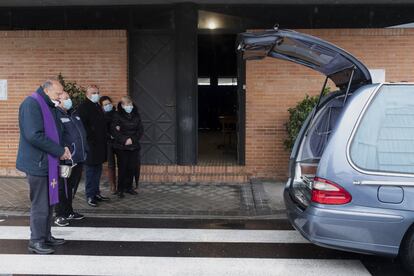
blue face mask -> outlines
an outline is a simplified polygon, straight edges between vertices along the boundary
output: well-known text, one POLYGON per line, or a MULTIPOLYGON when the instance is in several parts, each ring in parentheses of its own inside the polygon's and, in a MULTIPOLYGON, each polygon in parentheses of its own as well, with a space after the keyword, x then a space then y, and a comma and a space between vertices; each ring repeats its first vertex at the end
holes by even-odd
POLYGON ((63 101, 63 106, 66 110, 70 110, 71 109, 73 104, 71 99, 70 98, 68 99, 63 101))
POLYGON ((127 106, 122 106, 122 108, 126 111, 124 112, 131 113, 133 109, 133 106, 129 105, 127 106))
POLYGON ((108 112, 112 111, 113 107, 113 105, 111 104, 107 104, 103 106, 104 111, 107 112, 108 112))
POLYGON ((100 95, 98 94, 92 94, 91 98, 90 99, 93 103, 97 103, 99 101, 100 97, 100 95))

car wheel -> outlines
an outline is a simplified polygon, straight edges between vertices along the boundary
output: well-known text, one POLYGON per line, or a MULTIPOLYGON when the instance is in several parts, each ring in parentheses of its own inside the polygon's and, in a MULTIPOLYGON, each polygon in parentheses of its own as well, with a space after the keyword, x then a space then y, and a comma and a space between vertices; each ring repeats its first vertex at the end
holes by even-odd
POLYGON ((414 275, 414 228, 411 228, 407 233, 404 238, 400 249, 399 256, 402 263, 406 270, 412 275, 414 275))

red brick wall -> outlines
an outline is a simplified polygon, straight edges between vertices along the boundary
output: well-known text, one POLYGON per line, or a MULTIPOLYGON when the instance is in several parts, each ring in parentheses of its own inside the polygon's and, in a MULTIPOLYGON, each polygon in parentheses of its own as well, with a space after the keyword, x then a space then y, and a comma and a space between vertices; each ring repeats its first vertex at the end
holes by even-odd
MULTIPOLYGON (((286 136, 284 124, 288 118, 287 109, 303 98, 305 94, 318 94, 323 83, 323 76, 305 67, 288 62, 269 58, 259 61, 248 61, 246 71, 246 170, 254 176, 286 179, 289 152, 284 149, 283 141, 286 136)), ((298 30, 331 42, 348 51, 361 60, 370 69, 382 68, 386 70, 386 81, 414 81, 414 52, 412 48, 414 44, 414 29, 320 29, 318 30, 298 30)), ((331 84, 331 88, 335 87, 331 84)))
POLYGON ((103 31, 0 31, 0 79, 8 79, 8 101, 0 101, 0 175, 7 175, 14 174, 15 163, 18 141, 18 125, 17 121, 19 105, 23 99, 33 91, 49 76, 54 76, 61 72, 68 81, 75 81, 81 85, 96 84, 101 88, 101 93, 112 96, 118 101, 120 96, 127 93, 127 42, 126 31, 118 30, 103 31))
MULTIPOLYGON (((17 112, 20 102, 42 82, 47 76, 56 75, 60 72, 69 80, 75 80, 83 86, 93 82, 99 85, 103 94, 108 94, 118 100, 121 95, 127 93, 127 40, 125 31, 1 31, 0 36, 0 79, 8 79, 8 101, 0 101, 0 175, 14 174, 15 161, 18 139, 17 112)), ((322 76, 307 68, 287 62, 269 58, 264 60, 247 62, 246 79, 246 110, 246 172, 253 176, 283 179, 287 176, 287 163, 289 154, 284 148, 285 130, 284 125, 288 116, 287 109, 292 106, 306 94, 315 94, 319 92, 323 81, 322 76)), ((341 30, 300 30, 332 42, 347 50, 363 61, 370 68, 385 68, 387 81, 414 80, 414 53, 411 49, 414 44, 414 30, 404 29, 345 29, 341 30)))

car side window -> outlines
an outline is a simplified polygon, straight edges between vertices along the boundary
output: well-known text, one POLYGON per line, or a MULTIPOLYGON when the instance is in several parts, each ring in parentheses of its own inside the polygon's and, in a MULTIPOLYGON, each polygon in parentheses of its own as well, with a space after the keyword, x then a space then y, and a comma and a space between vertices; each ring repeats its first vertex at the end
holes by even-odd
POLYGON ((380 89, 366 110, 358 126, 351 142, 350 151, 350 157, 352 162, 358 167, 364 170, 378 172, 403 173, 414 173, 414 85, 384 85, 380 89))

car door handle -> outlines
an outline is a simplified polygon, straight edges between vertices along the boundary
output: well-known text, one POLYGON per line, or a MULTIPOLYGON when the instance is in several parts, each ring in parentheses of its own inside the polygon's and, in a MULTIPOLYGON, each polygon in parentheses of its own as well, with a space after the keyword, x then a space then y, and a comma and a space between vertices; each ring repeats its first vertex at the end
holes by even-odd
POLYGON ((169 107, 174 108, 177 106, 174 104, 165 104, 165 107, 169 107))

